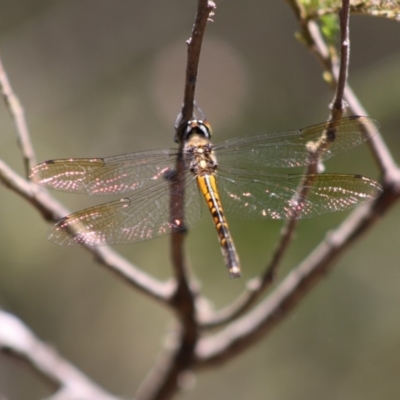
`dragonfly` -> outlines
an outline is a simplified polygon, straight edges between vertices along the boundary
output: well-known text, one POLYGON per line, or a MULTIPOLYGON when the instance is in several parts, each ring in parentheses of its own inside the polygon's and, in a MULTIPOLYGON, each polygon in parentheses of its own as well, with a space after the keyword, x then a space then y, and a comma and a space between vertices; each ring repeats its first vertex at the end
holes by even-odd
POLYGON ((126 195, 120 199, 85 209, 66 216, 57 222, 49 231, 49 240, 60 245, 84 245, 93 246, 127 244, 151 239, 174 232, 185 230, 201 217, 203 198, 211 214, 218 236, 223 257, 231 277, 239 277, 241 273, 240 261, 229 228, 226 216, 254 219, 275 219, 279 220, 308 218, 327 213, 351 209, 371 201, 381 195, 382 187, 373 180, 357 174, 283 173, 275 169, 302 167, 322 162, 353 148, 370 139, 378 130, 378 123, 366 116, 352 116, 291 131, 268 133, 231 139, 215 145, 211 143, 211 127, 204 119, 193 119, 181 125, 177 132, 176 140, 181 148, 144 151, 102 158, 79 158, 48 160, 32 168, 30 178, 36 183, 55 190, 90 195, 126 195))

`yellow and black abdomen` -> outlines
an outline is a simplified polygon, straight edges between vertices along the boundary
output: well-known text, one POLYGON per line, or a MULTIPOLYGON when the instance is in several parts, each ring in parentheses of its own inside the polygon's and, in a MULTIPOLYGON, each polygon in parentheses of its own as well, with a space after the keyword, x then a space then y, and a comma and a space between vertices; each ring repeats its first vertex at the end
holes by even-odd
POLYGON ((216 228, 220 243, 223 256, 231 277, 240 277, 240 261, 233 242, 221 203, 215 176, 214 174, 205 174, 196 177, 198 186, 204 197, 213 219, 214 224, 216 228))

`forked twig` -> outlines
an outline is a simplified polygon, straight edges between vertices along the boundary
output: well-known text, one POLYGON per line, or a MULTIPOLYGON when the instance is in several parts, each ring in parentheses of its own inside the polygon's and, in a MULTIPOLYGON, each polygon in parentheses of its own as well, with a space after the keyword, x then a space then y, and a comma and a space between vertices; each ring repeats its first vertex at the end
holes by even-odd
MULTIPOLYGON (((227 308, 217 312, 204 322, 206 328, 222 325, 233 320, 251 308, 260 297, 272 284, 283 257, 291 242, 295 230, 298 223, 298 214, 302 210, 298 210, 283 226, 280 233, 280 238, 270 260, 261 276, 253 279, 248 282, 246 290, 227 308)), ((349 33, 348 35, 349 26, 348 22, 349 18, 348 7, 349 9, 349 0, 343 0, 343 10, 341 14, 341 50, 341 55, 338 82, 334 96, 332 112, 330 119, 333 120, 341 118, 343 110, 343 96, 344 88, 346 83, 349 59, 349 33)), ((312 176, 318 173, 318 163, 319 157, 328 147, 329 143, 322 141, 322 146, 314 154, 310 153, 310 157, 314 160, 307 168, 304 180, 300 184, 297 196, 303 201, 307 197, 308 189, 312 183, 312 176)), ((327 129, 335 130, 334 121, 327 129)), ((328 57, 329 52, 325 51, 323 57, 328 57)), ((318 43, 318 48, 322 47, 321 43, 318 43)))
MULTIPOLYGON (((201 340, 196 352, 198 359, 199 367, 206 367, 224 362, 239 354, 266 334, 283 319, 308 292, 315 284, 323 278, 328 270, 332 268, 336 260, 352 243, 373 226, 390 207, 398 201, 400 196, 400 171, 390 156, 388 160, 381 159, 388 155, 387 148, 378 134, 371 139, 378 142, 378 146, 374 142, 375 152, 375 157, 379 159, 378 164, 384 168, 384 194, 374 202, 356 210, 334 231, 327 235, 326 239, 320 243, 312 253, 281 282, 271 295, 261 302, 255 309, 238 319, 246 311, 253 305, 270 281, 288 244, 296 222, 291 219, 286 225, 275 253, 264 277, 269 277, 264 282, 260 277, 253 280, 249 289, 232 305, 216 314, 204 324, 206 328, 218 326, 230 322, 223 330, 216 334, 201 340)), ((301 26, 306 27, 313 26, 313 30, 307 30, 306 33, 310 40, 309 45, 330 73, 343 83, 336 85, 335 99, 337 112, 335 115, 341 115, 343 104, 343 95, 347 96, 346 100, 355 114, 366 115, 354 97, 348 98, 349 89, 346 82, 348 65, 348 13, 341 13, 341 27, 347 31, 341 34, 347 43, 342 43, 342 54, 346 54, 341 61, 346 64, 338 69, 340 76, 335 75, 333 64, 327 57, 329 53, 321 37, 314 42, 312 38, 317 32, 315 23, 309 20, 301 26)), ((348 6, 348 2, 344 2, 344 6, 348 6)))

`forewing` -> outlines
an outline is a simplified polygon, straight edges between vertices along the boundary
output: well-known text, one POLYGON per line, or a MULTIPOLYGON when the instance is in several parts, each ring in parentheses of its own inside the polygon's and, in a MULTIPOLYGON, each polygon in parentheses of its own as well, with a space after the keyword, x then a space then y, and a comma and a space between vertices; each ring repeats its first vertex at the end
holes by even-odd
POLYGON ((30 177, 33 181, 49 188, 63 191, 93 195, 104 195, 128 193, 145 187, 156 186, 170 175, 175 168, 177 151, 173 149, 166 150, 148 151, 102 158, 80 159, 64 159, 47 161, 36 166, 31 171, 30 177))
POLYGON ((199 220, 201 213, 201 206, 199 193, 192 177, 187 174, 185 183, 183 199, 180 191, 175 194, 174 199, 178 207, 170 207, 171 192, 170 183, 166 181, 161 181, 152 188, 139 191, 133 196, 86 209, 72 214, 60 220, 50 229, 49 240, 61 245, 74 245, 85 244, 91 246, 98 246, 110 244, 127 244, 152 239, 176 231, 182 230, 199 220), (177 215, 171 215, 171 209, 178 209, 177 215), (181 214, 182 204, 184 204, 184 221, 181 214))
POLYGON ((294 218, 298 219, 309 218, 331 212, 347 210, 371 201, 381 194, 382 188, 377 182, 359 175, 332 174, 302 175, 284 175, 266 176, 247 174, 219 176, 219 180, 222 202, 228 216, 233 215, 240 218, 257 219, 267 218, 272 219, 285 219, 294 218), (298 187, 301 182, 308 182, 303 185, 300 195, 298 187), (305 198, 302 194, 306 194, 305 198))
POLYGON ((321 139, 325 137, 329 141, 326 149, 321 155, 320 160, 326 160, 355 147, 369 139, 378 131, 377 122, 367 117, 356 116, 341 119, 334 122, 335 130, 328 130, 329 124, 324 123, 293 131, 259 135, 229 140, 214 146, 219 164, 219 168, 229 172, 242 169, 259 171, 269 167, 283 168, 309 165, 314 159, 310 155, 310 150, 316 147, 321 139))

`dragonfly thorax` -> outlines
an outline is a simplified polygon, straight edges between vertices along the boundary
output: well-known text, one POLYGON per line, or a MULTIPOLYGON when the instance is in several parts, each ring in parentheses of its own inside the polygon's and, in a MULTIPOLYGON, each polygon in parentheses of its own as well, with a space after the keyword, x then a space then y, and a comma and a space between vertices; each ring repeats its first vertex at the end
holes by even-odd
POLYGON ((205 138, 201 135, 192 135, 188 141, 185 145, 184 150, 185 159, 190 170, 195 176, 200 176, 206 174, 211 174, 215 172, 217 168, 218 164, 216 158, 214 154, 213 147, 209 140, 205 138))

